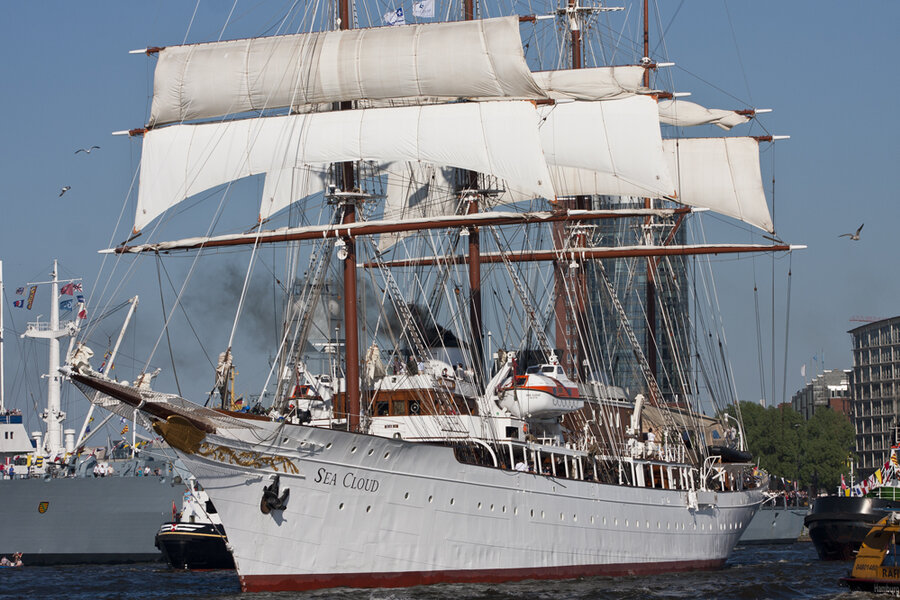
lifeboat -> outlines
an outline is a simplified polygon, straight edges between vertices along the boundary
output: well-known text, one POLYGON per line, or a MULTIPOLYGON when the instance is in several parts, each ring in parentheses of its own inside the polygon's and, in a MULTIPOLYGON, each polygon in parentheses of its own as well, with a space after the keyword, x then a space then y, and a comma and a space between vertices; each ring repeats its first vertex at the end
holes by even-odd
POLYGON ((868 533, 861 546, 854 563, 850 577, 840 579, 841 583, 855 590, 888 594, 894 596, 900 595, 900 557, 897 553, 900 534, 900 513, 892 512, 877 522, 868 533))
POLYGON ((560 365, 555 363, 530 366, 523 375, 514 375, 503 383, 498 389, 499 404, 516 418, 549 418, 556 417, 579 410, 584 407, 584 401, 581 397, 577 385, 569 379, 560 365))

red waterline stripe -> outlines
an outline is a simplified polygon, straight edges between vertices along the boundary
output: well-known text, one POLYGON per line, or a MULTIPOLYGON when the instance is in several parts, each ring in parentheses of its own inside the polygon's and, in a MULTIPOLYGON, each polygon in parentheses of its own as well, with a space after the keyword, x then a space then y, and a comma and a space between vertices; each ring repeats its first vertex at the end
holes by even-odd
POLYGON ((239 576, 243 592, 282 591, 300 591, 339 587, 362 588, 386 588, 407 587, 440 583, 497 583, 521 580, 556 579, 567 579, 590 576, 615 576, 644 575, 684 571, 718 569, 724 565, 725 559, 708 560, 610 564, 606 565, 587 565, 556 567, 484 570, 422 571, 382 573, 352 573, 277 575, 255 575, 239 576))

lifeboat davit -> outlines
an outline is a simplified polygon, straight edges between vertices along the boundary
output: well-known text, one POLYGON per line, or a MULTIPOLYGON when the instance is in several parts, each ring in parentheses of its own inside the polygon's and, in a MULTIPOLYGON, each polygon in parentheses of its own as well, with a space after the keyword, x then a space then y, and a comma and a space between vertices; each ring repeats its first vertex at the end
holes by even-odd
POLYGON ((516 418, 550 418, 579 410, 585 406, 577 385, 569 379, 560 365, 551 363, 529 367, 523 375, 514 375, 503 383, 498 389, 499 404, 516 418))

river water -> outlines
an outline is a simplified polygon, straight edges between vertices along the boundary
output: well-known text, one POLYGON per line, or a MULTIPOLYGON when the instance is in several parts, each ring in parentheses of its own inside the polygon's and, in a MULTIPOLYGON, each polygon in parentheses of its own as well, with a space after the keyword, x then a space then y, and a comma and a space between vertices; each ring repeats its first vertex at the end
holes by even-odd
POLYGON ((599 577, 565 581, 535 581, 504 584, 446 584, 405 589, 363 590, 344 589, 297 593, 281 593, 241 594, 237 578, 233 572, 181 572, 169 570, 161 563, 109 566, 0 568, 0 599, 43 598, 61 598, 79 600, 110 599, 156 600, 195 599, 227 599, 256 600, 269 599, 414 600, 519 600, 670 599, 736 599, 841 598, 864 599, 870 595, 858 592, 852 594, 838 583, 839 578, 848 574, 851 563, 822 562, 817 559, 812 543, 800 543, 784 546, 754 546, 738 547, 723 570, 644 577, 599 577))

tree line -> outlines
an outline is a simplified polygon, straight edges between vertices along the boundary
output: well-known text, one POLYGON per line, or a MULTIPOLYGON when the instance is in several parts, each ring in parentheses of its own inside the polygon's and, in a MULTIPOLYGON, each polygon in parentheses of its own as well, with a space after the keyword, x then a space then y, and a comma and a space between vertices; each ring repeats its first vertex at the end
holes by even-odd
POLYGON ((765 408, 755 402, 740 402, 746 445, 758 464, 775 478, 798 481, 801 489, 815 488, 832 494, 840 484, 841 473, 849 474, 849 461, 854 458, 855 436, 854 428, 844 416, 828 407, 819 407, 811 418, 807 421, 789 405, 765 408))

